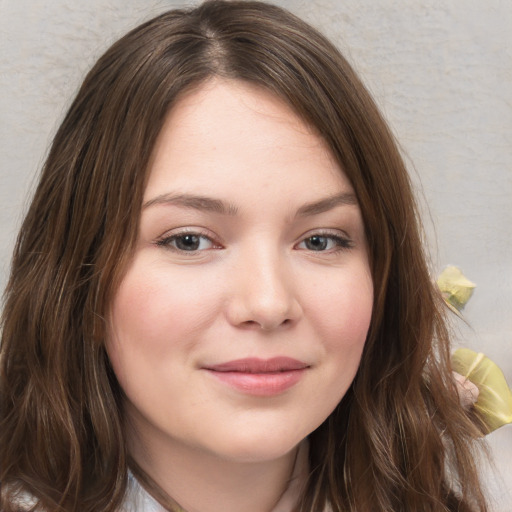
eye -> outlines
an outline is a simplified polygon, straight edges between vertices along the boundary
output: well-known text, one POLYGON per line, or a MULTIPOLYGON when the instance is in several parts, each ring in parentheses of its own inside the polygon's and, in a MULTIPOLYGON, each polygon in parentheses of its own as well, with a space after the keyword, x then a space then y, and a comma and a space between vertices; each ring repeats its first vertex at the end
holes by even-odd
POLYGON ((301 241, 297 246, 298 248, 316 252, 329 252, 352 248, 352 243, 349 239, 339 235, 329 234, 315 234, 308 237, 301 241))
POLYGON ((157 245, 181 252, 197 252, 215 248, 217 247, 213 241, 207 236, 199 233, 187 232, 185 233, 181 233, 166 237, 158 241, 157 240, 157 245))

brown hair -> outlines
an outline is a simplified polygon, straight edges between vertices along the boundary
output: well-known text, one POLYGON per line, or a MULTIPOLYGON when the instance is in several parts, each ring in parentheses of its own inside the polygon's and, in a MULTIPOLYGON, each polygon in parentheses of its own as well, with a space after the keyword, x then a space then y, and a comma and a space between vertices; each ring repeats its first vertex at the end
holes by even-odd
POLYGON ((365 222, 375 293, 373 316, 360 368, 353 384, 332 415, 310 437, 310 477, 298 510, 321 512, 328 502, 334 511, 486 511, 470 448, 477 432, 460 406, 450 373, 448 336, 443 317, 441 301, 431 282, 424 257, 416 211, 407 172, 393 138, 369 94, 338 50, 312 28, 283 9, 259 2, 209 1, 194 9, 170 11, 138 27, 112 46, 90 71, 56 135, 36 191, 17 240, 5 302, 1 354, 0 480, 2 484, 1 510, 9 511, 15 493, 27 490, 45 511, 115 511, 126 489, 128 459, 122 423, 121 392, 104 350, 105 310, 134 247, 150 155, 166 115, 183 92, 215 75, 258 84, 279 96, 324 137, 356 191, 365 222))

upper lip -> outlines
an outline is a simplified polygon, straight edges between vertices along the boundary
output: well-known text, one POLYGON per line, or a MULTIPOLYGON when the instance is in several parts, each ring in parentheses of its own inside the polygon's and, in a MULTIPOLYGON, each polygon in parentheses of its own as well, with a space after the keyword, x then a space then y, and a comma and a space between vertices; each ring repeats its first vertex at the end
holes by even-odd
POLYGON ((275 357, 270 359, 252 358, 246 358, 234 360, 217 364, 205 366, 204 369, 220 372, 260 373, 273 373, 286 371, 299 370, 309 367, 308 364, 296 359, 288 357, 275 357))

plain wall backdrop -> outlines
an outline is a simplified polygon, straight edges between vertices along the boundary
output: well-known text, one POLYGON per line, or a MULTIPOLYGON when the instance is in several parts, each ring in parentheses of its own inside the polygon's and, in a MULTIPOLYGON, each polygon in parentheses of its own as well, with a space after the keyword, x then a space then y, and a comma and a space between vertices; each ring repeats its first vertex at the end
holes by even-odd
MULTIPOLYGON (((448 264, 456 264, 478 286, 463 315, 468 323, 453 321, 458 344, 484 352, 500 364, 512 386, 512 1, 438 0, 276 0, 278 4, 298 14, 334 40, 356 68, 382 108, 403 149, 425 214, 424 218, 433 264, 433 278, 448 264)), ((50 1, 0 0, 0 288, 4 288, 15 237, 51 138, 87 70, 108 45, 133 26, 171 7, 191 5, 186 1, 128 0, 50 1)), ((512 511, 512 424, 489 436, 498 470, 486 470, 497 512, 512 511)))

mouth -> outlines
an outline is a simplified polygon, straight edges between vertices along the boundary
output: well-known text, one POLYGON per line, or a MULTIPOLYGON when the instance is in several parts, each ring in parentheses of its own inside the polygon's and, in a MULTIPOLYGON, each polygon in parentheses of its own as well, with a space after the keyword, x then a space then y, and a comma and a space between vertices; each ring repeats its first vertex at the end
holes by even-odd
POLYGON ((258 396, 271 396, 280 394, 297 384, 302 378, 310 366, 306 363, 289 357, 278 357, 270 359, 245 358, 207 366, 202 368, 219 381, 243 393, 258 396))

